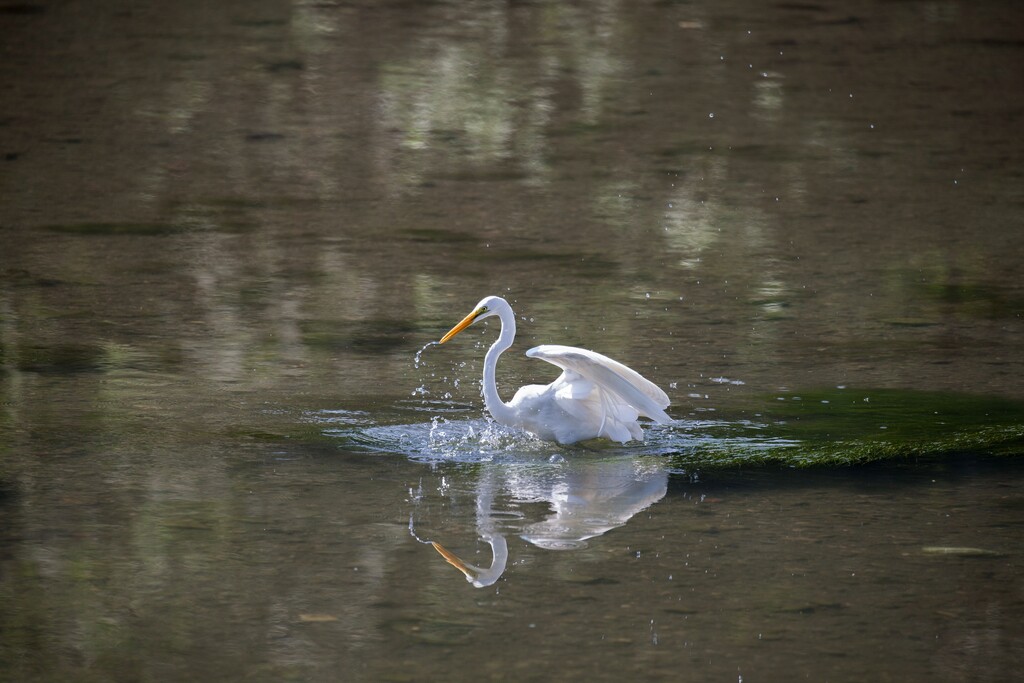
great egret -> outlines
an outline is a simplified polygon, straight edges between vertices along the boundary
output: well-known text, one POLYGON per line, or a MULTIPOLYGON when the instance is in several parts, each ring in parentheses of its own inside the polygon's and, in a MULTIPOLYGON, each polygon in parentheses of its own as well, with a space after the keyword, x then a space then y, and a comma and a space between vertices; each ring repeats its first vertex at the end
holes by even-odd
POLYGON ((487 352, 484 360, 482 392, 485 406, 495 420, 502 424, 523 429, 542 439, 565 444, 601 437, 622 443, 634 439, 643 440, 643 431, 636 419, 641 415, 663 424, 672 421, 664 410, 670 403, 668 396, 657 386, 630 368, 601 354, 581 348, 557 345, 541 345, 526 351, 527 356, 544 360, 563 369, 562 375, 548 385, 527 385, 518 390, 510 403, 503 402, 497 392, 495 370, 498 357, 513 344, 516 330, 515 316, 509 303, 501 297, 489 296, 481 300, 471 312, 438 342, 443 344, 477 321, 497 315, 502 324, 498 338, 487 352))

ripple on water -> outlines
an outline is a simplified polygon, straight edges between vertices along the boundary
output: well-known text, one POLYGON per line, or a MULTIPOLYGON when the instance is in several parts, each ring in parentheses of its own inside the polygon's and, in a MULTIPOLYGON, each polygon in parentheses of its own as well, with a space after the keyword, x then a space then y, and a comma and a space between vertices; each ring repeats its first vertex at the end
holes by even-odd
POLYGON ((366 413, 359 411, 320 411, 310 420, 325 425, 322 433, 349 448, 381 453, 400 454, 417 461, 436 463, 442 462, 471 463, 530 460, 559 461, 569 457, 599 454, 606 456, 668 456, 696 464, 712 453, 719 462, 724 454, 731 454, 731 459, 738 462, 797 445, 795 441, 768 436, 761 433, 763 426, 755 423, 702 420, 679 420, 667 425, 650 424, 645 430, 645 439, 624 444, 595 440, 567 446, 540 440, 521 430, 503 426, 485 417, 460 417, 467 410, 463 406, 450 402, 439 401, 410 406, 412 410, 432 413, 431 421, 402 424, 375 424, 366 413))
POLYGON ((414 460, 432 462, 461 462, 466 463, 487 462, 514 457, 550 455, 558 446, 537 439, 524 432, 506 427, 487 419, 450 419, 436 415, 427 423, 380 425, 357 430, 347 435, 349 444, 378 452, 401 453, 414 460))

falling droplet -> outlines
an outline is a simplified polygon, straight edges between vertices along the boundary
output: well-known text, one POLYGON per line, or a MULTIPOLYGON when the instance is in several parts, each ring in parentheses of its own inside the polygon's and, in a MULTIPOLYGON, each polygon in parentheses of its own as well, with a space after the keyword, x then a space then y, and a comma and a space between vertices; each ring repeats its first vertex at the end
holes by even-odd
POLYGON ((439 342, 431 341, 425 345, 418 351, 416 353, 414 357, 414 367, 418 369, 420 366, 421 361, 421 357, 424 351, 430 346, 439 345, 439 342))

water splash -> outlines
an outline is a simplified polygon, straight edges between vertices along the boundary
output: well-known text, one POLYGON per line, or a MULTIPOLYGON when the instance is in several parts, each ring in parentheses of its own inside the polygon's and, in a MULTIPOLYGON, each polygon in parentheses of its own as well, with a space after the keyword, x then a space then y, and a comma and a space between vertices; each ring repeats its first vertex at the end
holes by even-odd
POLYGON ((546 458, 561 447, 537 439, 527 433, 500 425, 488 419, 451 419, 435 413, 427 423, 346 427, 322 430, 325 436, 337 438, 349 446, 373 452, 402 454, 413 460, 432 463, 450 462, 461 463, 474 463, 515 460, 521 456, 546 458))
POLYGON ((385 454, 400 454, 412 460, 428 463, 563 463, 578 457, 653 456, 668 457, 685 469, 704 461, 728 460, 736 462, 753 461, 794 446, 796 442, 763 434, 764 425, 746 421, 680 420, 668 425, 649 425, 645 427, 645 439, 624 444, 598 440, 567 446, 540 440, 523 431, 501 425, 488 418, 463 417, 470 409, 447 402, 432 401, 428 406, 410 406, 410 410, 432 413, 429 422, 383 425, 364 421, 338 420, 343 424, 321 431, 326 436, 339 439, 346 447, 385 454))
MULTIPOLYGON (((427 363, 423 360, 422 355, 429 347, 440 345, 440 342, 432 342, 426 344, 414 354, 413 364, 416 369, 426 367, 427 363)), ((412 390, 412 396, 417 396, 424 397, 432 393, 425 383, 412 390)), ((451 377, 445 376, 441 378, 441 382, 449 384, 455 389, 459 389, 461 379, 458 377, 451 377)), ((452 393, 447 391, 443 394, 443 398, 447 400, 452 398, 452 393)), ((466 367, 466 362, 460 362, 454 367, 461 369, 466 367)), ((437 376, 434 372, 430 372, 430 377, 436 380, 437 376)))
POLYGON ((414 356, 414 368, 419 369, 422 362, 422 355, 425 350, 430 347, 440 345, 440 343, 435 341, 431 341, 426 344, 419 350, 418 350, 414 356))

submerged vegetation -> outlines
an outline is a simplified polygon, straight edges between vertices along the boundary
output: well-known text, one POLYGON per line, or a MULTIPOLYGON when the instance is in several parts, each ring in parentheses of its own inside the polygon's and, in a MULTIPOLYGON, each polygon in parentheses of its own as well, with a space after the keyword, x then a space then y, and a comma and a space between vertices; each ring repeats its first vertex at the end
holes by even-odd
MULTIPOLYGON (((676 465, 694 467, 743 464, 765 464, 796 467, 853 465, 893 459, 928 458, 959 453, 1002 455, 1024 454, 1024 403, 1003 398, 888 389, 864 390, 836 389, 766 397, 756 413, 758 422, 743 427, 760 435, 747 443, 710 439, 670 457, 676 465)), ((736 428, 726 423, 721 428, 724 435, 736 428)))

